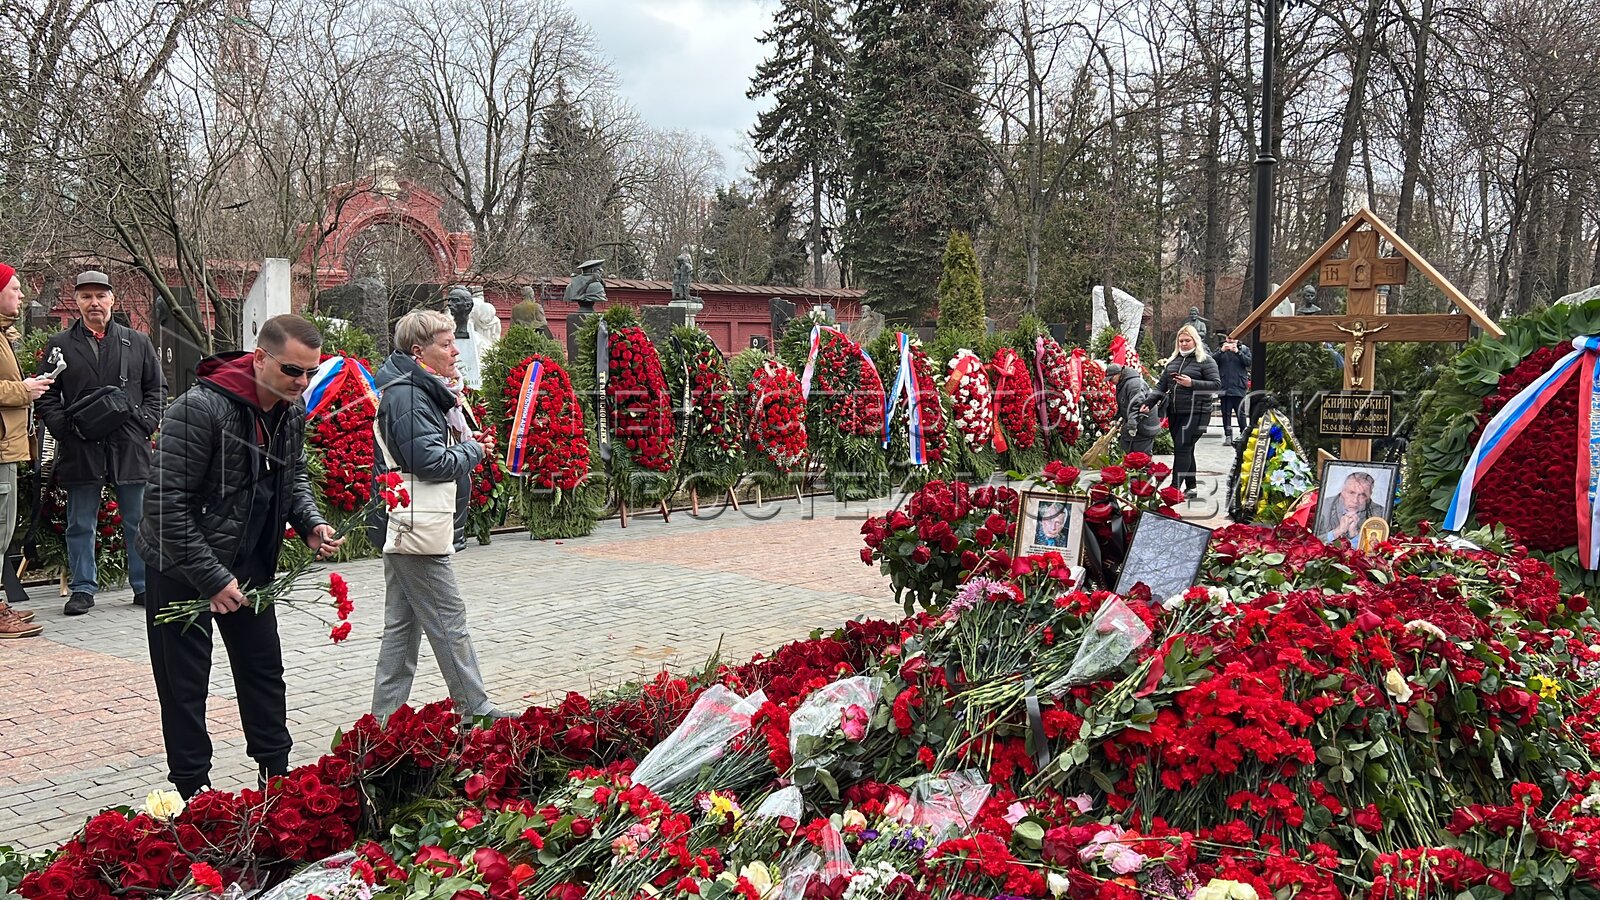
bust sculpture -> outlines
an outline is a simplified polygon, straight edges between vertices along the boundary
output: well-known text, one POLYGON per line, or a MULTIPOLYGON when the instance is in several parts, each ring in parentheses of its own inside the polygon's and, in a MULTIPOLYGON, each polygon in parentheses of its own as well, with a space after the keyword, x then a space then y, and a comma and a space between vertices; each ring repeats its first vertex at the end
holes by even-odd
POLYGON ((1208 336, 1208 325, 1207 320, 1200 315, 1200 311, 1198 307, 1191 307, 1189 316, 1185 323, 1194 328, 1203 342, 1208 336))
POLYGON ((1296 310, 1296 314, 1314 314, 1322 312, 1318 300, 1318 290, 1315 285, 1308 283, 1300 289, 1300 301, 1296 310))
POLYGON ((863 303, 861 307, 861 316, 848 330, 850 337, 863 346, 870 344, 882 333, 886 326, 886 320, 883 315, 873 310, 869 304, 863 303))
POLYGON ((447 299, 447 306, 456 323, 455 336, 459 339, 469 338, 468 327, 468 318, 474 306, 474 300, 471 292, 468 288, 458 285, 450 290, 447 299))
POLYGON ((566 288, 563 299, 577 304, 582 312, 591 313, 595 311, 595 304, 606 300, 602 271, 603 259, 594 259, 583 262, 578 268, 578 273, 573 276, 566 288))

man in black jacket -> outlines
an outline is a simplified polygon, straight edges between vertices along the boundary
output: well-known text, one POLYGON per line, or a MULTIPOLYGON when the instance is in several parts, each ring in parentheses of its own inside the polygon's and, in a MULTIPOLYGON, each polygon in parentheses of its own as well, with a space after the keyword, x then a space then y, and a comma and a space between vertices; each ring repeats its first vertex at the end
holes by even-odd
POLYGON ((255 351, 224 353, 197 365, 198 384, 172 403, 162 422, 137 545, 150 568, 146 619, 171 781, 186 798, 208 785, 212 752, 205 716, 211 658, 213 616, 227 646, 249 755, 258 763, 261 783, 286 772, 292 741, 287 728, 283 661, 273 608, 250 609, 245 592, 273 581, 286 522, 321 556, 331 555, 341 543, 316 508, 303 453, 304 405, 300 397, 319 365, 321 337, 314 325, 299 316, 281 315, 263 324, 255 351), (208 598, 211 610, 192 625, 155 623, 156 616, 168 603, 208 598))
POLYGON ((1241 405, 1248 391, 1248 378, 1252 360, 1249 346, 1231 337, 1223 341, 1220 351, 1214 356, 1222 383, 1221 406, 1225 443, 1234 444, 1233 425, 1236 420, 1239 427, 1239 442, 1247 438, 1245 422, 1241 405))
POLYGON ((143 497, 150 470, 151 436, 160 424, 166 385, 158 358, 149 338, 110 319, 116 296, 105 273, 91 270, 78 274, 73 295, 81 317, 73 326, 49 339, 42 371, 52 371, 54 354, 59 353, 68 366, 36 404, 38 414, 56 440, 55 480, 65 489, 67 513, 66 543, 71 580, 65 615, 84 615, 93 607, 99 586, 96 562, 96 540, 103 485, 112 485, 128 549, 128 577, 136 605, 145 605, 146 565, 133 543, 142 516, 143 497), (127 399, 127 419, 99 438, 86 437, 79 424, 92 428, 94 423, 81 422, 68 410, 101 387, 119 388, 127 399))

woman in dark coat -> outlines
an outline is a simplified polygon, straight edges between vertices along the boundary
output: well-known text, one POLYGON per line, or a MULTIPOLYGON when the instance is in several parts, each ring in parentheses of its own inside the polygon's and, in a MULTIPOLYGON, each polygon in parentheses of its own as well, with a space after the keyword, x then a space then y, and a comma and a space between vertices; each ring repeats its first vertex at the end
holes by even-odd
POLYGON ((1155 389, 1164 399, 1164 412, 1175 444, 1173 484, 1191 498, 1195 496, 1196 481, 1195 446, 1209 423, 1213 395, 1222 387, 1216 362, 1206 352, 1203 343, 1192 326, 1184 325, 1177 333, 1175 352, 1164 368, 1155 389))

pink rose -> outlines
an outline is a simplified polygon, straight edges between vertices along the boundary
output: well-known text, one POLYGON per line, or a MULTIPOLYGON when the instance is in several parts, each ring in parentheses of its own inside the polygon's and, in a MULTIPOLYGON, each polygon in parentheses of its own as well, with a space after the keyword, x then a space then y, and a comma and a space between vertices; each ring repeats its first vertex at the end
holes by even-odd
POLYGON ((842 711, 841 727, 846 739, 852 742, 859 742, 864 739, 867 731, 869 716, 868 711, 858 704, 852 704, 842 711))

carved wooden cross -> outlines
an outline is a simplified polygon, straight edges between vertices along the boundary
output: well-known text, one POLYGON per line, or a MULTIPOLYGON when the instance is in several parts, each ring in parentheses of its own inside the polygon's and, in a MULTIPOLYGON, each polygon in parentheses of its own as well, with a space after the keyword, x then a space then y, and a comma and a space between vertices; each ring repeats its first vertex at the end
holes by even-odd
MULTIPOLYGON (((1335 342, 1345 345, 1345 390, 1372 390, 1375 386, 1375 342, 1466 342, 1473 322, 1495 337, 1504 335, 1495 323, 1368 209, 1358 211, 1230 334, 1237 339, 1248 338, 1250 330, 1259 326, 1262 342, 1335 342), (1390 315, 1378 308, 1379 287, 1405 284, 1411 266, 1415 266, 1447 296, 1464 315, 1446 314, 1390 315), (1271 311, 1315 270, 1321 286, 1347 288, 1346 315, 1272 316, 1271 311), (1402 255, 1381 257, 1378 249, 1380 236, 1402 255), (1333 256, 1341 245, 1348 245, 1344 258, 1333 256)), ((1344 439, 1341 458, 1351 460, 1370 460, 1370 440, 1344 439)))

